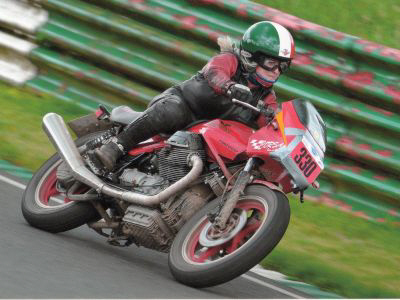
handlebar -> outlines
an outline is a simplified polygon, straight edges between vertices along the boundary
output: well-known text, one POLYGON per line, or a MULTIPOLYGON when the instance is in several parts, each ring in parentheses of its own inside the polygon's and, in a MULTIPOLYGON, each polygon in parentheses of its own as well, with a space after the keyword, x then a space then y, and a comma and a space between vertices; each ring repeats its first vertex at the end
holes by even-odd
POLYGON ((260 113, 261 111, 260 109, 250 104, 233 98, 232 101, 234 104, 238 104, 244 106, 257 112, 260 113))

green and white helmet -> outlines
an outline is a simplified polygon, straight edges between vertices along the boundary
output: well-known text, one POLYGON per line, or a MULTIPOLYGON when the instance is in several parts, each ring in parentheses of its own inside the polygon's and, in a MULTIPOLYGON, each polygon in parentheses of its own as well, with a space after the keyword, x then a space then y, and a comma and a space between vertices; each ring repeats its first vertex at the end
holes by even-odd
POLYGON ((293 59, 295 52, 295 47, 293 37, 287 29, 281 25, 270 21, 263 21, 254 24, 246 30, 240 43, 240 56, 245 67, 248 71, 252 71, 257 65, 257 56, 262 55, 274 58, 283 61, 290 61, 293 59))

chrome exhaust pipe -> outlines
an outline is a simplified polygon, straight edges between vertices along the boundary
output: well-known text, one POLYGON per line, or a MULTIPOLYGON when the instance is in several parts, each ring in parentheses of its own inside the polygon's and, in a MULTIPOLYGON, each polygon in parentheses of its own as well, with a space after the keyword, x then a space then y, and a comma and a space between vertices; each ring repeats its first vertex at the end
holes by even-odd
POLYGON ((166 200, 171 196, 182 190, 199 177, 203 169, 203 162, 199 156, 195 154, 188 157, 188 164, 192 167, 189 173, 185 176, 158 194, 150 196, 115 188, 107 184, 94 174, 86 167, 78 150, 70 134, 62 117, 55 113, 47 113, 43 119, 43 128, 60 155, 71 169, 75 179, 95 189, 97 193, 102 193, 112 197, 132 203, 147 206, 154 206, 166 200))

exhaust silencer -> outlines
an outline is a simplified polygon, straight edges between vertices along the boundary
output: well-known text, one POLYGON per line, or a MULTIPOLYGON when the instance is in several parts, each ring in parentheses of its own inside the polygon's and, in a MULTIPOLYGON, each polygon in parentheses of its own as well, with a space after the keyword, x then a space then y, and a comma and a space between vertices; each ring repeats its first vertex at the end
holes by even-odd
POLYGON ((193 167, 188 174, 158 194, 150 196, 119 189, 108 185, 93 173, 86 167, 78 150, 70 134, 62 117, 55 113, 47 113, 43 119, 43 128, 60 155, 70 168, 75 179, 95 189, 97 192, 132 203, 141 205, 150 206, 156 205, 185 188, 199 177, 203 169, 203 163, 201 159, 198 155, 191 155, 188 159, 188 164, 193 167))

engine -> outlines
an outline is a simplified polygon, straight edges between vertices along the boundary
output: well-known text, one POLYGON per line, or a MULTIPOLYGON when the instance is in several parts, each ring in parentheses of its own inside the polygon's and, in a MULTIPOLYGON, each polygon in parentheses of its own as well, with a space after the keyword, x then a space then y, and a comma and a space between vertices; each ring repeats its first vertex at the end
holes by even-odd
POLYGON ((134 237, 135 242, 140 245, 150 249, 153 249, 164 252, 168 252, 174 236, 171 230, 162 219, 160 213, 157 209, 153 209, 136 205, 130 205, 127 209, 122 224, 122 231, 125 235, 134 237))
POLYGON ((126 187, 128 187, 132 190, 136 192, 148 195, 153 195, 157 194, 167 187, 168 187, 168 181, 162 177, 156 174, 152 175, 140 171, 136 168, 132 169, 125 169, 119 178, 120 180, 120 184, 126 187))
POLYGON ((130 205, 127 209, 122 221, 122 231, 125 235, 133 237, 136 243, 147 248, 154 249, 159 251, 168 252, 175 235, 179 230, 190 218, 196 212, 208 202, 214 195, 209 187, 203 183, 190 188, 179 195, 171 197, 166 203, 161 205, 161 209, 151 208, 135 205, 130 205))
POLYGON ((169 138, 166 142, 168 146, 162 149, 159 153, 159 174, 164 178, 172 182, 176 182, 187 174, 191 170, 187 163, 188 156, 192 153, 196 153, 205 161, 206 156, 201 136, 197 134, 185 131, 178 131, 169 138))
MULTIPOLYGON (((185 191, 170 198, 158 208, 150 208, 137 205, 129 205, 122 220, 122 231, 125 235, 133 237, 137 244, 148 248, 166 252, 168 251, 175 235, 187 220, 213 197, 214 194, 207 184, 202 183, 191 187, 185 191)), ((159 151, 158 156, 158 162, 153 162, 158 166, 159 174, 151 174, 142 172, 137 169, 126 169, 119 177, 121 185, 128 187, 137 192, 149 195, 154 195, 160 192, 170 184, 177 181, 186 175, 190 170, 187 161, 189 154, 196 153, 205 161, 205 153, 201 137, 193 133, 182 131, 178 131, 168 139, 166 147, 159 151)))

